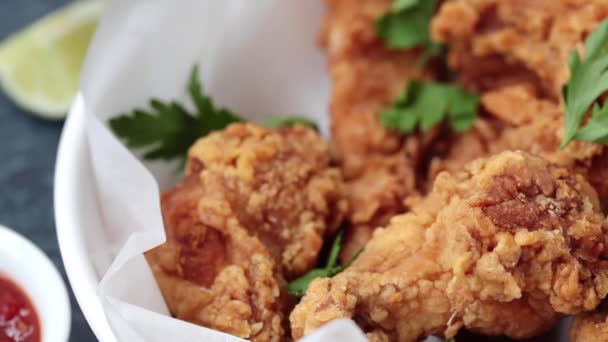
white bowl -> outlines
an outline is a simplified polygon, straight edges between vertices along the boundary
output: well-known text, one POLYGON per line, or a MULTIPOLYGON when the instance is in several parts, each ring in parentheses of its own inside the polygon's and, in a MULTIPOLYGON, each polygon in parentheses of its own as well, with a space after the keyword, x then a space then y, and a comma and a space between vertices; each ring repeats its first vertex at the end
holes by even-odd
POLYGON ((38 247, 28 240, 15 232, 3 226, 0 226, 0 273, 21 287, 31 300, 40 319, 42 342, 68 342, 71 322, 69 299, 66 288, 61 276, 52 262, 38 247))
POLYGON ((68 278, 77 301, 85 317, 97 338, 103 342, 115 342, 116 340, 108 324, 99 298, 96 293, 98 284, 108 265, 103 262, 104 258, 99 255, 97 262, 92 256, 107 248, 101 229, 101 215, 96 205, 96 199, 92 190, 92 181, 94 176, 90 165, 88 144, 85 133, 85 113, 83 101, 80 94, 73 105, 64 127, 59 146, 56 164, 54 194, 56 228, 60 250, 68 278))

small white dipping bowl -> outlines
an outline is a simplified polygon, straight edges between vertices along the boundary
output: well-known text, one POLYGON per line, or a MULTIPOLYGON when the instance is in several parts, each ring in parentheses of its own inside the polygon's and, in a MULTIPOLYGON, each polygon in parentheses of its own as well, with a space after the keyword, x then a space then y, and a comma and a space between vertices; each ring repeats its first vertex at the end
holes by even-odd
POLYGON ((70 331, 71 319, 69 300, 65 285, 59 272, 47 256, 36 246, 30 241, 13 231, 0 225, 0 276, 7 278, 19 286, 27 295, 32 302, 37 312, 40 321, 42 342, 64 342, 68 341, 70 331))

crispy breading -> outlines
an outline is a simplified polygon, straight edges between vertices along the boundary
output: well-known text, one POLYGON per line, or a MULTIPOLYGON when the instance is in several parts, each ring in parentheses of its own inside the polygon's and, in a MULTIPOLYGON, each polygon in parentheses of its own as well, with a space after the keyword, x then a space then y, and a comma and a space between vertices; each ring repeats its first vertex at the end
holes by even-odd
POLYGON ((482 104, 487 117, 478 120, 474 128, 454 138, 448 153, 434 160, 429 171, 429 181, 442 170, 452 171, 457 170, 470 160, 510 150, 522 150, 542 157, 554 163, 569 168, 586 176, 593 185, 597 187, 602 202, 608 201, 608 188, 604 176, 603 167, 608 161, 604 156, 606 148, 600 144, 575 140, 565 148, 560 148, 564 129, 563 105, 539 97, 538 93, 528 84, 507 86, 482 94, 482 104))
POLYGON ((554 102, 546 99, 541 98, 540 94, 532 84, 526 83, 519 83, 512 85, 499 88, 482 94, 482 105, 489 115, 508 125, 516 127, 523 126, 532 123, 536 118, 549 116, 553 119, 562 116, 562 110, 560 106, 554 102))
MULTIPOLYGON (((281 279, 272 275, 275 264, 267 249, 234 218, 227 219, 220 227, 214 227, 208 218, 200 215, 198 205, 205 191, 197 175, 193 175, 173 189, 163 194, 162 207, 168 242, 145 253, 171 313, 179 319, 226 332, 233 335, 258 341, 278 341, 285 333, 282 323, 284 306, 280 294, 281 279)), ((229 218, 230 211, 224 203, 215 203, 213 216, 229 218)))
POLYGON ((318 253, 323 243, 323 237, 334 233, 341 222, 347 209, 345 190, 340 171, 329 166, 330 160, 329 147, 314 130, 305 127, 283 128, 275 132, 252 124, 237 124, 230 126, 223 132, 210 135, 196 142, 189 151, 188 173, 199 173, 206 193, 200 204, 219 198, 227 203, 236 217, 251 233, 259 238, 270 251, 281 271, 288 279, 300 275, 316 265, 318 253))
POLYGON ((561 97, 562 87, 570 77, 567 61, 572 51, 584 53, 585 38, 608 16, 608 0, 541 0, 535 1, 513 0, 446 0, 432 21, 433 38, 445 43, 449 46, 449 63, 456 73, 458 81, 472 89, 482 92, 482 103, 489 120, 498 120, 503 126, 493 139, 471 140, 479 135, 473 131, 456 138, 453 149, 440 160, 435 161, 430 174, 434 175, 439 170, 458 169, 466 159, 461 157, 464 145, 474 142, 485 147, 478 156, 484 156, 506 150, 521 149, 544 157, 551 161, 574 169, 587 177, 598 192, 603 206, 608 208, 608 172, 604 171, 608 163, 605 146, 588 142, 574 141, 564 150, 559 147, 564 131, 564 106, 561 97))
POLYGON ((469 131, 449 137, 444 144, 444 152, 432 157, 428 170, 427 183, 426 190, 430 190, 436 176, 442 171, 456 171, 462 169, 465 164, 475 159, 488 156, 493 150, 493 144, 501 135, 505 126, 502 122, 493 119, 479 118, 475 121, 473 126, 469 131))
POLYGON ((524 83, 534 84, 547 96, 557 99, 561 96, 561 89, 569 77, 567 62, 573 50, 583 51, 584 39, 608 14, 608 0, 539 0, 535 1, 521 0, 446 0, 432 22, 432 34, 434 39, 447 44, 449 49, 448 61, 450 68, 457 72, 459 81, 473 89, 480 91, 485 91, 508 85, 524 83))
POLYGON ((386 108, 402 89, 408 79, 429 79, 434 77, 432 69, 417 69, 418 50, 388 51, 376 36, 375 20, 389 9, 391 0, 367 0, 356 2, 345 0, 326 0, 328 12, 322 31, 322 41, 328 52, 329 70, 334 82, 331 107, 333 139, 337 156, 349 186, 351 209, 349 220, 352 226, 347 239, 345 255, 351 254, 371 235, 374 228, 386 224, 388 217, 407 210, 408 198, 422 195, 439 171, 457 169, 470 160, 506 150, 520 149, 539 154, 562 165, 575 167, 584 174, 598 174, 598 169, 588 168, 603 150, 597 144, 574 142, 564 151, 560 151, 559 142, 563 133, 563 106, 560 101, 562 87, 569 77, 567 61, 573 49, 582 52, 585 38, 608 14, 608 0, 543 0, 535 1, 513 0, 444 0, 432 22, 433 39, 446 43, 449 49, 448 63, 460 83, 471 89, 482 93, 484 112, 473 130, 460 135, 441 132, 439 139, 436 131, 423 135, 399 136, 384 128, 379 121, 379 113, 386 108), (369 186, 371 178, 381 180, 373 187, 369 186), (441 148, 433 151, 434 144, 439 144, 441 148))
POLYGON ((162 195, 161 204, 167 237, 167 242, 146 254, 170 311, 178 318, 255 341, 277 341, 284 338, 283 317, 291 306, 281 288, 287 280, 314 268, 325 235, 334 233, 347 209, 342 179, 339 170, 330 167, 329 147, 313 130, 303 127, 286 128, 273 131, 250 124, 233 124, 224 130, 200 139, 190 148, 186 179, 162 195))
POLYGON ((603 303, 601 308, 593 312, 583 313, 575 316, 569 331, 570 342, 608 342, 608 308, 606 307, 606 303, 603 303))
POLYGON ((290 316, 293 337, 298 338, 337 318, 353 318, 372 340, 414 341, 426 335, 454 336, 461 327, 488 335, 504 335, 521 338, 537 335, 552 327, 561 314, 573 314, 595 308, 608 291, 608 230, 594 190, 580 175, 523 152, 504 152, 492 157, 471 162, 465 171, 439 174, 431 193, 417 203, 409 213, 394 217, 387 227, 376 231, 363 252, 348 269, 332 278, 317 279, 311 285, 306 295, 290 316))
POLYGON ((417 62, 420 55, 418 51, 389 51, 377 37, 375 21, 389 9, 392 0, 326 0, 327 12, 321 34, 321 43, 327 52, 330 75, 333 81, 331 100, 331 130, 336 158, 343 172, 349 191, 350 212, 348 216, 351 227, 346 238, 343 259, 347 259, 371 234, 373 229, 387 223, 390 217, 404 211, 403 199, 416 191, 416 175, 422 148, 431 138, 417 135, 404 137, 384 127, 379 120, 380 113, 387 108, 404 88, 408 80, 428 78, 432 75, 430 69, 421 69, 417 62))

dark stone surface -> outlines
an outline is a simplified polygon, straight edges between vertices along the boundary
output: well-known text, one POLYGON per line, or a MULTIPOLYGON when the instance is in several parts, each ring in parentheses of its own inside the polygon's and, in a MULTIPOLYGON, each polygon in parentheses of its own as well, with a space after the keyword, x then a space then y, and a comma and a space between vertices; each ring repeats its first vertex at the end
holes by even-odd
MULTIPOLYGON (((67 284, 56 237, 53 212, 53 176, 57 146, 63 124, 62 122, 50 122, 35 118, 19 109, 1 93, 0 96, 0 223, 14 229, 27 237, 40 246, 59 268, 67 284)), ((0 0, 0 40, 11 33, 68 1, 64 0, 0 0)), ((73 297, 70 289, 72 312, 72 325, 70 341, 92 341, 96 340, 73 297)))

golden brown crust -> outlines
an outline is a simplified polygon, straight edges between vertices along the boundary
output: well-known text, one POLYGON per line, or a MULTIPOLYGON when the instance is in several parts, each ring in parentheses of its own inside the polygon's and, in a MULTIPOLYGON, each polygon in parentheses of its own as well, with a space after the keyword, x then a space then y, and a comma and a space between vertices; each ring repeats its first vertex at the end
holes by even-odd
MULTIPOLYGON (((409 79, 429 79, 434 77, 432 69, 420 70, 416 65, 419 53, 415 51, 389 51, 376 36, 375 20, 389 9, 390 0, 367 0, 355 2, 344 0, 326 0, 328 11, 320 39, 328 52, 329 70, 334 83, 331 106, 332 132, 337 158, 347 180, 351 212, 348 216, 351 228, 348 234, 344 255, 348 257, 364 243, 376 227, 386 224, 390 216, 407 211, 407 204, 428 190, 428 185, 441 170, 457 170, 470 160, 507 150, 525 150, 586 174, 594 175, 594 185, 602 185, 600 168, 590 168, 604 149, 595 143, 575 142, 562 152, 559 146, 563 132, 563 106, 559 102, 562 86, 569 76, 566 62, 572 50, 583 50, 585 37, 608 15, 608 0, 545 0, 535 1, 513 0, 444 0, 432 22, 433 37, 449 46, 449 66, 455 71, 460 83, 481 93, 485 116, 478 120, 474 129, 461 135, 435 131, 424 135, 399 136, 381 126, 379 115, 394 99, 409 79)), ((606 190, 598 189, 604 202, 606 190)))
MULTIPOLYGON (((608 14, 608 0, 543 0, 535 1, 513 0, 446 0, 432 21, 432 32, 434 39, 446 43, 449 48, 449 64, 456 72, 459 82, 482 93, 482 103, 489 120, 499 121, 499 131, 495 131, 495 138, 480 141, 487 146, 484 156, 506 150, 522 150, 539 155, 551 161, 570 168, 590 177, 594 186, 602 186, 598 190, 604 203, 606 188, 600 180, 601 168, 594 166, 602 163, 603 146, 587 142, 575 141, 563 150, 559 147, 563 134, 564 120, 564 107, 560 100, 562 87, 570 77, 567 62, 572 51, 584 52, 584 39, 608 14)), ((442 161, 438 161, 435 169, 457 169, 462 163, 452 161, 463 150, 458 148, 442 161)), ((462 145, 459 141, 474 133, 468 133, 456 139, 454 146, 462 145)))
POLYGON ((602 309, 592 312, 576 315, 573 320, 572 325, 569 331, 569 337, 571 342, 608 342, 608 317, 606 308, 602 308, 602 309))
POLYGON ((354 319, 366 332, 393 340, 414 341, 431 333, 451 337, 462 327, 488 335, 506 335, 517 338, 533 336, 549 329, 562 314, 571 314, 593 309, 608 291, 608 249, 604 217, 597 205, 597 195, 583 178, 544 160, 521 152, 504 152, 488 159, 472 162, 464 172, 438 174, 432 193, 415 204, 410 213, 394 217, 386 228, 377 230, 361 255, 347 270, 331 279, 320 279, 313 282, 307 294, 290 316, 292 335, 297 338, 336 318, 345 317, 354 319))
MULTIPOLYGON (((204 193, 201 183, 197 175, 191 175, 175 188, 163 194, 161 202, 167 235, 167 242, 145 253, 171 313, 180 319, 229 333, 233 335, 258 341, 276 341, 284 335, 284 330, 281 324, 283 319, 283 304, 280 297, 281 280, 273 275, 274 262, 266 249, 257 238, 251 236, 237 220, 232 218, 217 228, 207 222, 207 217, 202 217, 198 211, 199 202, 204 193)), ((219 216, 225 215, 221 203, 217 203, 216 211, 219 216)))
POLYGON ((567 62, 571 52, 576 49, 580 51, 584 48, 584 37, 597 27, 602 20, 608 16, 608 0, 541 0, 537 1, 517 0, 446 0, 432 21, 432 32, 434 39, 447 44, 449 48, 449 66, 458 73, 459 81, 478 91, 484 91, 519 83, 533 83, 547 95, 556 100, 561 96, 561 87, 569 78, 567 62))
POLYGON ((223 131, 214 133, 199 140, 189 151, 188 175, 179 185, 163 194, 161 204, 167 237, 166 243, 150 251, 146 255, 171 312, 178 318, 255 341, 279 341, 285 337, 284 315, 290 308, 289 300, 281 290, 286 280, 307 271, 315 266, 324 235, 334 233, 347 209, 341 175, 337 169, 329 167, 329 148, 313 130, 303 127, 286 128, 273 131, 250 124, 233 124, 223 131))
MULTIPOLYGON (((449 152, 441 158, 436 158, 431 165, 429 176, 430 181, 440 171, 445 170, 449 171, 458 170, 467 162, 476 158, 489 156, 503 151, 522 150, 542 157, 554 163, 568 168, 587 176, 594 186, 602 184, 602 156, 605 149, 604 145, 582 141, 574 141, 565 148, 560 148, 564 127, 563 105, 542 98, 534 88, 528 84, 519 84, 488 91, 482 95, 482 104, 487 117, 479 119, 471 130, 453 138, 449 152)), ((605 190, 598 189, 602 199, 606 198, 605 190)))
POLYGON ((280 129, 276 132, 250 124, 236 124, 219 133, 213 133, 195 143, 189 151, 189 173, 195 168, 201 168, 200 177, 207 194, 198 206, 203 210, 206 202, 220 198, 225 201, 235 215, 251 234, 259 238, 269 250, 288 279, 305 272, 315 266, 324 236, 334 234, 348 207, 344 197, 345 190, 339 170, 329 167, 330 158, 328 145, 322 141, 317 133, 306 127, 280 129))
POLYGON ((331 131, 336 157, 346 179, 351 209, 348 218, 351 225, 342 259, 347 259, 376 227, 386 224, 390 217, 405 210, 403 199, 416 192, 416 174, 422 149, 429 139, 418 136, 404 137, 384 127, 379 120, 380 113, 389 106, 404 87, 408 80, 431 77, 431 71, 418 68, 419 51, 388 51, 377 37, 375 21, 390 7, 391 0, 326 0, 327 13, 321 35, 321 43, 327 51, 330 76, 333 81, 331 100, 331 131))

